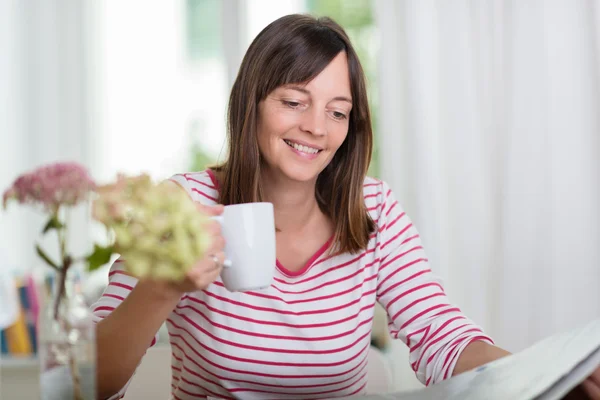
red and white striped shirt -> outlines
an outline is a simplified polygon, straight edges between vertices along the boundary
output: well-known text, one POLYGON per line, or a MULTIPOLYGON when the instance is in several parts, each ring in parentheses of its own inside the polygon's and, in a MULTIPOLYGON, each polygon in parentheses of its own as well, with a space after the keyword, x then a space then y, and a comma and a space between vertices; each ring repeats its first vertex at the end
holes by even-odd
MULTIPOLYGON (((461 350, 474 340, 492 341, 447 298, 439 279, 432 274, 417 231, 385 182, 367 177, 364 183, 364 197, 366 206, 377 226, 366 249, 355 255, 326 256, 326 243, 301 271, 291 272, 278 263, 272 285, 266 290, 237 293, 230 293, 219 279, 205 290, 184 295, 167 320, 172 352, 172 398, 181 400, 214 397, 219 398, 268 399, 282 398, 301 399, 344 397, 365 393, 367 362, 375 302, 379 302, 387 310, 390 334, 410 347, 410 363, 420 381, 428 385, 450 377, 461 350)), ((137 280, 121 273, 123 264, 117 261, 111 268, 108 285, 102 297, 93 307, 97 322, 109 314, 131 291, 137 280)), ((210 205, 216 203, 218 186, 211 171, 176 175, 172 179, 184 187, 195 201, 210 205)))

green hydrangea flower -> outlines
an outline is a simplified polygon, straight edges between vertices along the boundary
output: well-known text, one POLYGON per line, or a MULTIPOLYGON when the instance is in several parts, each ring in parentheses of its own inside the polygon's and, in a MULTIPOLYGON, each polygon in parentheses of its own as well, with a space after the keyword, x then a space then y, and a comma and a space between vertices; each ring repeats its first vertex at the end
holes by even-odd
POLYGON ((119 176, 116 183, 97 188, 98 197, 94 204, 94 218, 112 230, 114 237, 114 251, 120 254, 125 261, 126 270, 134 276, 139 277, 177 281, 182 280, 189 269, 204 256, 210 243, 210 238, 205 228, 208 218, 198 210, 196 205, 184 190, 172 182, 154 183, 147 174, 134 177, 119 176))

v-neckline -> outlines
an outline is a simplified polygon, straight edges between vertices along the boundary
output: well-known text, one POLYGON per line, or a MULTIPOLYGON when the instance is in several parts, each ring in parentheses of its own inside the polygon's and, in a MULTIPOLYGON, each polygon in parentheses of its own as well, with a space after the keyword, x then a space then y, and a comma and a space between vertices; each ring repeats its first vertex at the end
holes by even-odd
POLYGON ((333 240, 333 236, 322 246, 317 251, 307 262, 302 268, 296 271, 292 271, 287 268, 278 260, 276 260, 276 264, 278 269, 284 274, 291 277, 297 277, 302 275, 308 271, 308 270, 320 256, 324 254, 325 252, 330 246, 333 240))
MULTIPOLYGON (((326 243, 321 246, 316 252, 307 262, 302 268, 297 271, 291 271, 286 267, 276 258, 276 265, 279 270, 284 274, 291 277, 297 277, 307 272, 316 260, 323 255, 330 246, 333 241, 334 235, 328 239, 326 243)), ((214 172, 210 169, 207 169, 206 171, 210 178, 217 191, 220 191, 219 183, 214 172)))

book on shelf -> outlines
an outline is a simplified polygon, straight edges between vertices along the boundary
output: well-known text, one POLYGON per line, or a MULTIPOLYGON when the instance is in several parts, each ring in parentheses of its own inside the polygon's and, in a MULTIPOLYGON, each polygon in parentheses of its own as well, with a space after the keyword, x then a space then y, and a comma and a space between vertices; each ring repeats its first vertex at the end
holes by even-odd
POLYGON ((33 275, 28 275, 14 279, 19 309, 16 321, 11 325, 0 331, 0 353, 3 358, 29 358, 37 356, 37 325, 40 309, 40 286, 33 275))

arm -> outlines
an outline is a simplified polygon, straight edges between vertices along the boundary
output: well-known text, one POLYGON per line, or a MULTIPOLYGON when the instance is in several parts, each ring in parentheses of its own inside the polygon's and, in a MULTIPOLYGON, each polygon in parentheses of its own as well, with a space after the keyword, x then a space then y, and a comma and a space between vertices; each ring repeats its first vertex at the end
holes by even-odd
MULTIPOLYGON (((467 371, 511 354, 494 345, 491 339, 483 334, 480 328, 466 318, 459 309, 451 305, 446 297, 440 282, 431 272, 418 233, 410 220, 400 208, 386 184, 378 189, 385 193, 378 221, 380 262, 377 291, 377 299, 387 311, 390 321, 389 327, 391 335, 407 344, 410 350, 410 363, 420 381, 427 385, 467 371)), ((569 399, 589 399, 600 400, 600 365, 588 378, 565 397, 569 399)))
POLYGON ((409 362, 418 379, 425 385, 434 384, 448 378, 480 361, 479 357, 496 357, 487 350, 482 356, 479 352, 483 343, 490 347, 493 343, 474 322, 468 319, 447 297, 440 279, 432 273, 429 263, 418 233, 411 220, 403 211, 388 186, 384 182, 379 189, 383 194, 381 200, 383 204, 378 220, 378 241, 380 261, 378 275, 377 298, 387 312, 390 320, 389 328, 391 336, 400 340, 409 347, 409 362), (464 357, 466 348, 470 349, 464 357))
MULTIPOLYGON (((159 329, 179 300, 180 296, 173 291, 171 295, 162 294, 152 282, 140 282, 113 311, 97 324, 97 366, 98 398, 103 399, 108 398, 123 389, 131 378, 145 353, 159 329)), ((99 305, 96 309, 96 313, 113 307, 99 305)), ((135 278, 127 277, 121 280, 132 280, 135 278)))
POLYGON ((510 355, 510 353, 500 348, 482 341, 474 341, 467 346, 459 356, 453 372, 453 376, 472 369, 500 358, 510 355))
MULTIPOLYGON (((217 265, 210 254, 216 254, 222 264, 224 256, 222 252, 224 242, 220 235, 220 227, 215 221, 209 228, 215 236, 206 257, 193 267, 187 274, 187 278, 180 283, 158 282, 143 280, 138 283, 136 279, 126 274, 119 263, 115 263, 111 269, 109 284, 102 297, 94 306, 94 316, 97 323, 97 384, 98 398, 103 399, 117 394, 122 395, 148 347, 154 344, 156 339, 151 343, 153 337, 179 301, 183 293, 204 289, 218 278, 222 265, 217 265)), ((222 212, 222 208, 214 208, 212 211, 215 215, 222 212)))
MULTIPOLYGON (((203 260, 199 261, 186 275, 185 279, 179 283, 156 282, 147 280, 138 281, 123 270, 123 262, 117 262, 113 265, 109 274, 109 284, 102 296, 93 307, 94 316, 97 323, 97 385, 98 397, 102 399, 115 395, 122 395, 147 349, 156 333, 178 303, 183 293, 204 289, 220 275, 224 255, 222 251, 225 243, 221 235, 220 225, 213 220, 207 226, 212 242, 203 260), (215 264, 215 256, 221 264, 215 264)), ((223 210, 222 206, 209 207, 198 204, 198 208, 207 215, 220 215, 223 210)))

